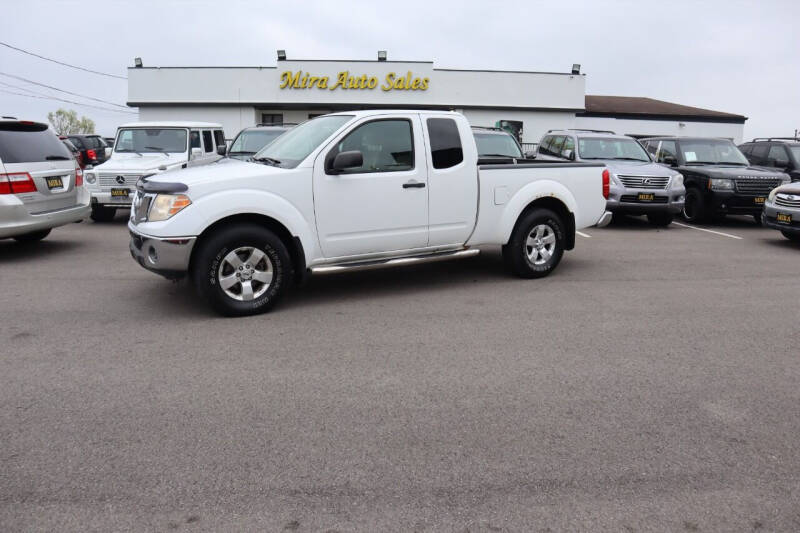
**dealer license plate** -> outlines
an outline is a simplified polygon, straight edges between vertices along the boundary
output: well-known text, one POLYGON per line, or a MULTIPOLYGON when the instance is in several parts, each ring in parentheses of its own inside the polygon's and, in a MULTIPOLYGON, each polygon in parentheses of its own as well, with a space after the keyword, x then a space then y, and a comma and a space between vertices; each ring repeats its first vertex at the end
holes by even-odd
POLYGON ((791 224, 792 220, 792 214, 777 213, 776 218, 778 222, 787 223, 791 224))
POLYGON ((647 202, 655 200, 654 199, 654 194, 652 193, 639 193, 638 196, 638 200, 641 201, 647 202))
POLYGON ((111 201, 126 201, 128 198, 130 193, 130 189, 126 188, 112 188, 110 192, 111 192, 111 201))
POLYGON ((47 185, 50 190, 58 188, 63 188, 63 184, 62 177, 58 176, 56 177, 50 177, 46 178, 47 185))
POLYGON ((765 201, 765 197, 755 197, 754 199, 754 203, 758 205, 763 205, 765 201))

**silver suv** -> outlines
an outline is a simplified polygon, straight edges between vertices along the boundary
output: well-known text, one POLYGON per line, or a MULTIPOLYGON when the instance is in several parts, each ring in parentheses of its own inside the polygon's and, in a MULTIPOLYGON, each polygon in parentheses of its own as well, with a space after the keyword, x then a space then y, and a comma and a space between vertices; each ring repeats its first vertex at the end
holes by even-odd
POLYGON ((90 213, 89 196, 83 185, 82 171, 68 148, 45 124, 4 117, 0 121, 0 239, 13 238, 21 242, 34 242, 45 238, 53 228, 85 219, 90 213))
POLYGON ((654 163, 648 153, 635 139, 609 131, 593 130, 550 130, 542 139, 537 152, 537 159, 569 161, 602 162, 607 166, 611 178, 607 209, 613 213, 637 215, 646 215, 651 225, 668 226, 683 207, 686 193, 682 175, 666 166, 654 163))

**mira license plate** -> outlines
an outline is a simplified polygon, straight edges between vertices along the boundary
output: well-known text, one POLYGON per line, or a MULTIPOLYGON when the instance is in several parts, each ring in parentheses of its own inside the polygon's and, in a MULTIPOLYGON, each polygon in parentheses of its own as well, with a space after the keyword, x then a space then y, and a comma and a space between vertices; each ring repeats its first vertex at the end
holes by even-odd
POLYGON ((63 188, 63 181, 61 175, 56 177, 50 177, 46 178, 47 185, 50 190, 59 188, 63 188))
POLYGON ((791 224, 792 220, 792 214, 777 213, 776 218, 778 222, 787 223, 791 224))
POLYGON ((112 199, 119 199, 117 198, 127 199, 130 193, 130 189, 126 188, 112 188, 110 192, 112 199))
POLYGON ((754 199, 754 203, 757 205, 763 205, 765 201, 765 197, 755 197, 754 199))
POLYGON ((655 196, 653 193, 639 193, 638 196, 638 201, 649 202, 654 200, 655 196))

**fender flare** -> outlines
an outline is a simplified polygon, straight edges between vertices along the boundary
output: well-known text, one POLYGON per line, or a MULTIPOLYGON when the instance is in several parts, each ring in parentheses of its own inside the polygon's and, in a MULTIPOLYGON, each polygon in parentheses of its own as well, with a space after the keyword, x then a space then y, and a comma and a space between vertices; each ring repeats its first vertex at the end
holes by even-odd
POLYGON ((543 198, 552 198, 561 202, 566 207, 567 211, 574 215, 577 204, 574 197, 567 187, 560 183, 546 179, 529 183, 516 192, 507 204, 501 216, 499 227, 498 242, 507 243, 520 216, 531 203, 543 198))

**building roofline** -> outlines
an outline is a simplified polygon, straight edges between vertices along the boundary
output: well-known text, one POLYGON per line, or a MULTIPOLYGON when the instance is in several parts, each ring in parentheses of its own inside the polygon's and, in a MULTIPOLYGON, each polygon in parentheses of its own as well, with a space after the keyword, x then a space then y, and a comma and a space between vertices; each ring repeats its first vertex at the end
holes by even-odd
MULTIPOLYGON (((578 74, 574 74, 567 72, 536 71, 514 70, 474 69, 433 68, 432 71, 443 72, 499 73, 526 74, 537 74, 567 76, 581 76, 585 77, 586 73, 578 74)), ((126 70, 148 70, 171 69, 203 69, 207 70, 218 69, 242 69, 249 70, 278 69, 281 65, 269 66, 248 65, 250 66, 151 66, 135 67, 129 66, 126 70)), ((432 65, 433 61, 391 61, 359 60, 287 60, 291 62, 326 63, 360 63, 383 64, 428 64, 432 65)))
POLYGON ((376 103, 364 104, 348 102, 327 102, 323 103, 303 102, 223 102, 206 101, 202 102, 169 101, 147 102, 128 101, 126 105, 137 108, 177 106, 182 107, 205 107, 209 106, 230 107, 238 107, 242 106, 269 109, 321 109, 325 110, 337 108, 337 112, 345 108, 351 110, 378 109, 413 109, 436 110, 471 109, 482 109, 520 111, 558 112, 581 113, 584 108, 555 108, 520 106, 467 105, 459 104, 410 104, 406 106, 397 103, 381 104, 376 103))

